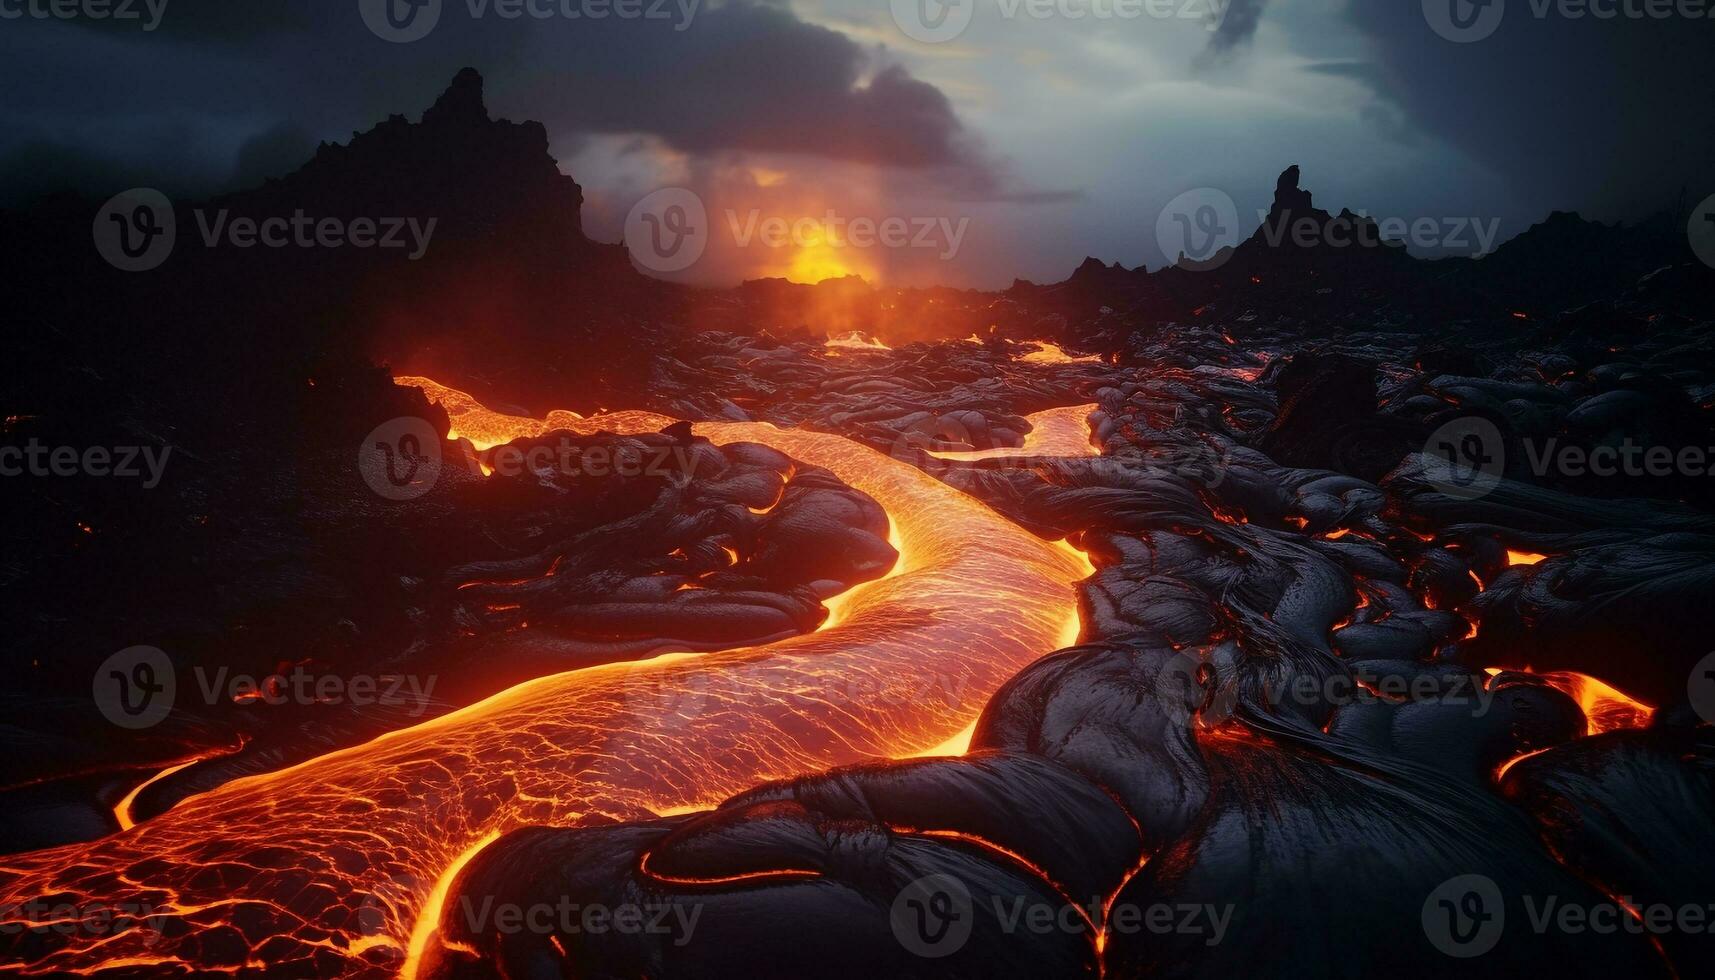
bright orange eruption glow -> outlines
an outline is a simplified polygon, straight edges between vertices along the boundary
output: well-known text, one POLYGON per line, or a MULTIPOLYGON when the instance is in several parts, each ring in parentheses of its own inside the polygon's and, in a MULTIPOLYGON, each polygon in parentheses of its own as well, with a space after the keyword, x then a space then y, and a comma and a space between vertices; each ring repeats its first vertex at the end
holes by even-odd
MULTIPOLYGON (((146 907, 160 928, 62 936, 34 963, 0 963, 0 970, 48 976, 124 965, 154 972, 238 972, 268 966, 303 975, 386 976, 401 974, 433 938, 434 904, 460 864, 499 833, 530 825, 579 826, 638 819, 710 805, 758 783, 850 763, 920 754, 957 738, 1003 682, 1077 632, 1076 584, 1088 566, 925 473, 839 436, 750 423, 701 423, 693 431, 717 443, 757 442, 829 471, 879 502, 891 518, 901 555, 895 575, 850 590, 834 627, 765 645, 697 655, 675 654, 540 677, 430 721, 278 771, 240 779, 182 802, 169 813, 102 840, 0 859, 0 909, 46 899, 146 907)), ((656 432, 674 420, 636 411, 586 419, 562 412, 541 420, 504 416, 428 379, 400 379, 421 388, 449 412, 456 432, 480 447, 563 427, 579 434, 656 432)))
POLYGON ((1509 566, 1532 566, 1540 563, 1545 560, 1547 556, 1539 554, 1512 550, 1508 550, 1507 554, 1509 566))
POLYGON ((853 250, 836 241, 821 224, 816 224, 797 246, 783 277, 792 282, 813 285, 829 279, 838 279, 850 275, 860 275, 873 282, 877 279, 874 268, 866 264, 861 269, 849 252, 853 250))

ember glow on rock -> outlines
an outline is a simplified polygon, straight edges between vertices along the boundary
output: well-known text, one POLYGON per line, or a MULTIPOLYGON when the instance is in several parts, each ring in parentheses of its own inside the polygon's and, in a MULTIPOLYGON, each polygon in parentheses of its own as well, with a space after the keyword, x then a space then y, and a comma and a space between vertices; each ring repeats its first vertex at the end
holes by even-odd
MULTIPOLYGON (((564 827, 644 818, 716 803, 757 783, 858 761, 919 755, 960 736, 995 689, 1029 662, 1077 637, 1075 586, 1089 566, 919 470, 838 436, 752 423, 697 423, 693 431, 718 444, 754 441, 829 470, 883 505, 894 524, 900 555, 896 573, 844 595, 837 626, 772 644, 699 655, 669 655, 538 678, 428 722, 284 770, 229 783, 113 838, 9 859, 0 907, 64 893, 109 903, 147 903, 163 918, 165 936, 140 931, 65 945, 31 966, 36 973, 127 966, 167 969, 223 962, 314 962, 322 974, 401 969, 426 940, 420 924, 452 872, 505 830, 540 824, 564 827)), ((553 429, 578 433, 659 431, 675 420, 637 411, 585 419, 561 412, 539 420, 504 415, 429 379, 402 378, 447 408, 456 435, 487 447, 553 429)))

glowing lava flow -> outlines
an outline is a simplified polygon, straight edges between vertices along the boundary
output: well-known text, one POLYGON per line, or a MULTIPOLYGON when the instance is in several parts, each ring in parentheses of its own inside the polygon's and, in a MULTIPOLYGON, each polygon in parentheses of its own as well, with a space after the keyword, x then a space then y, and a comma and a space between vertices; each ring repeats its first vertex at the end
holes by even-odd
POLYGON ((1034 427, 1025 435, 1024 446, 960 452, 928 452, 932 457, 952 461, 974 461, 988 459, 1043 456, 1062 457, 1086 457, 1098 455, 1097 449, 1092 445, 1093 434, 1087 418, 1099 407, 1091 404, 1046 410, 1027 417, 1034 427))
POLYGON ((878 339, 867 338, 859 332, 854 331, 839 337, 829 337, 825 342, 823 347, 831 353, 836 353, 841 350, 872 351, 887 351, 893 349, 878 339))
MULTIPOLYGON (((140 909, 154 926, 115 932, 78 929, 0 932, 0 973, 57 974, 119 968, 148 973, 278 971, 285 975, 393 975, 409 968, 408 953, 425 941, 419 917, 450 870, 497 833, 528 825, 572 826, 639 819, 713 803, 762 781, 879 757, 905 757, 943 744, 967 727, 1001 683, 1076 631, 1075 584, 1088 566, 921 471, 840 437, 750 423, 709 423, 694 429, 716 443, 757 442, 827 470, 878 500, 893 521, 902 556, 897 574, 849 592, 837 626, 763 646, 610 665, 538 678, 431 721, 273 773, 244 778, 182 802, 172 811, 100 841, 0 859, 0 909, 66 906, 140 909)), ((564 412, 544 421, 501 416, 450 390, 423 380, 418 384, 447 409, 459 434, 489 444, 558 427, 585 432, 654 432, 673 420, 637 412, 583 420, 564 412)))
MULTIPOLYGON (((1646 728, 1651 721, 1655 708, 1590 675, 1567 671, 1536 674, 1527 668, 1522 673, 1532 674, 1577 702, 1586 719, 1586 737, 1617 730, 1646 728)), ((1498 783, 1515 764, 1549 749, 1537 749, 1516 756, 1498 767, 1494 778, 1498 783)), ((1486 668, 1485 672, 1492 678, 1504 672, 1499 668, 1486 668)))
MULTIPOLYGON (((1648 726, 1656 709, 1591 675, 1568 671, 1539 673, 1527 668, 1520 673, 1531 674, 1576 701, 1587 720, 1587 735, 1596 735, 1620 729, 1640 729, 1648 726)), ((1503 672, 1501 668, 1485 668, 1491 678, 1503 672)))
POLYGON ((1098 355, 1074 356, 1056 344, 1048 341, 1031 341, 1037 349, 1018 358, 1021 363, 1046 364, 1094 363, 1100 363, 1101 359, 1098 355))

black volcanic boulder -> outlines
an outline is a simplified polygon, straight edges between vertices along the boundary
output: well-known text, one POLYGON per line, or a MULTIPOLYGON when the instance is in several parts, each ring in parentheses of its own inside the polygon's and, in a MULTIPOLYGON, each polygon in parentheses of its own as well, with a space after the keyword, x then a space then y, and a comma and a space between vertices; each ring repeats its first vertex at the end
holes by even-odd
POLYGON ((1275 376, 1280 409, 1258 447, 1276 462, 1287 467, 1334 470, 1374 481, 1393 468, 1404 454, 1422 448, 1414 427, 1377 415, 1376 363, 1340 353, 1302 353, 1293 356, 1275 376))

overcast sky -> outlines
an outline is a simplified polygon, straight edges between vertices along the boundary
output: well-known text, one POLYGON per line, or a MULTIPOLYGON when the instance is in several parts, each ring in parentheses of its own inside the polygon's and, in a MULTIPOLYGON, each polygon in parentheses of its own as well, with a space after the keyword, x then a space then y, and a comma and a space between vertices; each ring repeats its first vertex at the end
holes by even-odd
MULTIPOLYGON (((367 26, 358 0, 167 0, 157 19, 142 0, 90 0, 132 5, 138 20, 33 17, 54 0, 0 0, 0 203, 70 184, 98 194, 144 184, 186 197, 242 186, 295 168, 321 140, 341 140, 394 112, 416 117, 465 64, 483 71, 494 116, 545 121, 562 168, 586 187, 585 231, 616 242, 632 204, 660 186, 687 186, 703 197, 722 236, 758 217, 940 221, 921 247, 842 249, 833 264, 894 283, 1003 286, 1013 279, 1060 280, 1085 256, 1158 268, 1157 218, 1171 198, 1203 186, 1229 194, 1247 226, 1268 203, 1279 171, 1298 163, 1320 206, 1404 219, 1499 221, 1503 240, 1558 209, 1623 220, 1715 193, 1714 22, 1702 0, 1594 0, 1615 18, 1569 17, 1558 0, 1498 0, 1484 11, 1458 0, 1034 0, 841 0, 687 5, 693 0, 638 0, 655 17, 563 17, 604 0, 530 0, 551 17, 501 17, 503 0, 443 0, 438 22, 420 39, 394 44, 367 26), (956 36, 930 43, 908 35, 957 29, 956 36)), ((711 282, 806 271, 786 250, 724 242, 682 277, 711 282)), ((1474 251, 1463 242, 1424 253, 1474 251)))

